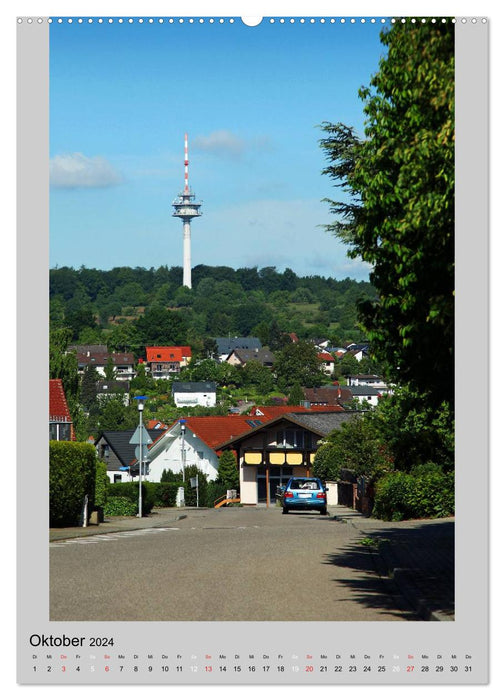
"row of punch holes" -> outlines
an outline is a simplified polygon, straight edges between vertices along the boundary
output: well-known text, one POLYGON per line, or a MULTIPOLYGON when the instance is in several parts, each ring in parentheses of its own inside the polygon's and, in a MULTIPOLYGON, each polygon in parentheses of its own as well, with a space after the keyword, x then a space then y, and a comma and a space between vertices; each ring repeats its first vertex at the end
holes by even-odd
MULTIPOLYGON (((234 24, 237 20, 233 18, 221 19, 209 18, 130 18, 126 19, 122 18, 58 18, 20 18, 16 19, 19 24, 25 22, 29 24, 34 23, 42 24, 46 21, 50 24, 54 22, 61 24, 65 23, 90 24, 94 23, 103 24, 110 24, 114 23, 123 24, 143 23, 150 24, 158 23, 177 24, 193 24, 198 23, 221 24, 234 24)), ((288 18, 271 18, 264 20, 270 24, 314 24, 318 23, 323 24, 347 23, 352 24, 378 23, 385 24, 388 19, 364 18, 288 18)), ((403 24, 408 23, 440 23, 444 24, 450 21, 455 24, 459 20, 462 24, 470 23, 475 24, 479 21, 483 24, 487 22, 487 18, 462 18, 458 20, 454 18, 449 20, 445 18, 403 18, 390 18, 392 24, 399 22, 403 24)), ((250 26, 256 26, 262 22, 262 18, 253 19, 251 23, 244 17, 241 21, 250 26)))

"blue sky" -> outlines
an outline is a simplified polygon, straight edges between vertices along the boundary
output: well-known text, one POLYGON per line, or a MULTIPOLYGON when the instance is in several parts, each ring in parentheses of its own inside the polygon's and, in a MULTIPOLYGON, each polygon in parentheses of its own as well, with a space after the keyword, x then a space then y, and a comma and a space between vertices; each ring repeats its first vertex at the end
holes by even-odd
POLYGON ((317 124, 341 121, 363 131, 363 113, 357 90, 368 82, 385 50, 379 39, 380 24, 300 23, 263 22, 257 27, 246 27, 238 18, 234 23, 186 22, 115 22, 52 23, 50 33, 50 265, 108 269, 118 266, 152 267, 182 265, 182 223, 172 216, 171 204, 184 185, 184 132, 189 134, 189 184, 203 204, 203 216, 192 223, 192 264, 292 268, 297 274, 368 279, 368 266, 347 257, 345 247, 323 229, 333 219, 323 198, 342 196, 321 173, 326 161, 317 141, 323 136, 317 124))

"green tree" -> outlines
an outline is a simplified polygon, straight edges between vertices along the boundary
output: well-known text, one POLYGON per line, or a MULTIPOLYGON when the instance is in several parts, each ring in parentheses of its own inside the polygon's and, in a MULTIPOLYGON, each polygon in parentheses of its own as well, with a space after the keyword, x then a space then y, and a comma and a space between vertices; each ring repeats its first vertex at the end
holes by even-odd
POLYGON ((391 469, 393 465, 393 457, 388 448, 385 441, 377 432, 375 424, 366 415, 357 415, 351 420, 342 424, 341 428, 336 430, 329 434, 324 444, 317 451, 314 462, 314 474, 323 478, 337 479, 342 469, 350 470, 358 476, 366 476, 372 478, 378 478, 391 469))
POLYGON ((219 459, 217 481, 224 489, 239 489, 239 472, 237 466, 236 458, 234 454, 231 450, 224 450, 219 459))
POLYGON ((324 376, 320 368, 320 363, 317 356, 317 351, 314 345, 308 342, 300 341, 285 346, 281 351, 276 354, 275 364, 274 368, 277 376, 278 386, 284 391, 288 390, 293 387, 296 383, 306 387, 312 387, 317 386, 323 382, 324 376))
POLYGON ((182 314, 178 312, 174 312, 158 306, 147 309, 146 313, 135 321, 134 325, 138 332, 139 337, 143 344, 148 345, 181 345, 186 344, 187 338, 187 325, 182 314))
POLYGON ((257 388, 260 393, 265 394, 273 390, 274 386, 274 380, 271 369, 262 365, 258 360, 249 360, 243 369, 243 382, 245 386, 249 385, 257 388))
POLYGON ((62 380, 65 395, 69 404, 73 400, 77 399, 79 391, 79 383, 77 358, 75 352, 67 352, 68 345, 72 337, 72 330, 65 328, 61 329, 51 329, 49 339, 49 375, 51 379, 58 378, 62 380))
POLYGON ((97 382, 99 379, 99 375, 95 367, 89 364, 85 369, 82 376, 80 391, 80 402, 84 409, 89 413, 93 413, 98 409, 97 390, 97 382))
POLYGON ((116 379, 116 368, 111 354, 109 354, 107 360, 105 367, 105 376, 106 380, 110 382, 116 379))
POLYGON ((302 404, 305 399, 304 393, 302 388, 299 382, 296 382, 293 386, 289 394, 288 400, 288 404, 293 406, 302 404))
POLYGON ((339 123, 321 125, 326 135, 320 142, 330 165, 324 170, 348 196, 346 202, 328 200, 337 220, 326 228, 350 246, 349 256, 361 258, 372 265, 370 278, 379 296, 374 300, 359 303, 359 315, 378 359, 386 364, 391 377, 426 393, 430 401, 439 406, 446 400, 453 406, 454 281, 454 28, 451 22, 435 24, 399 23, 382 32, 381 39, 388 51, 369 87, 360 91, 366 117, 365 137, 360 140, 353 129, 339 123))

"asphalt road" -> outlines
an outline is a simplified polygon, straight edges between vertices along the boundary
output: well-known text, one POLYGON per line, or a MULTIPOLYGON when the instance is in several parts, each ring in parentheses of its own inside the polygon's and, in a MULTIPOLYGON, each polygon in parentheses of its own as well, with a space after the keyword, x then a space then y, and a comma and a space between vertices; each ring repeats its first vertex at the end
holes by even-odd
POLYGON ((60 621, 110 620, 191 621, 310 621, 329 620, 334 621, 417 620, 388 580, 379 576, 379 559, 360 543, 362 536, 349 524, 313 513, 282 514, 280 508, 260 509, 230 508, 190 512, 188 517, 162 529, 110 534, 50 543, 50 619, 60 621))

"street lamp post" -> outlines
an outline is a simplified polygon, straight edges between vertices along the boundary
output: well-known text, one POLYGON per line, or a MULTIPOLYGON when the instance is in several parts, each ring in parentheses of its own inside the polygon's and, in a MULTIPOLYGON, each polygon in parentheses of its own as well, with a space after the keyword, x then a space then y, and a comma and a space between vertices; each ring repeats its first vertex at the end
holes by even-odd
POLYGON ((139 423, 139 485, 138 508, 138 513, 137 517, 142 518, 142 479, 143 457, 143 411, 145 404, 145 400, 149 397, 145 396, 137 396, 134 398, 138 401, 139 423))
POLYGON ((179 422, 181 427, 181 452, 182 470, 182 474, 183 482, 185 482, 185 442, 186 420, 181 418, 179 422))

